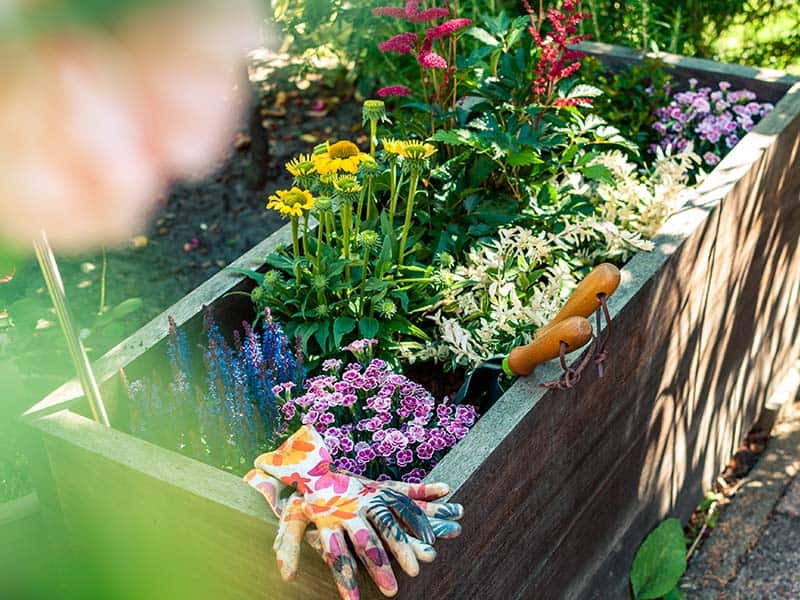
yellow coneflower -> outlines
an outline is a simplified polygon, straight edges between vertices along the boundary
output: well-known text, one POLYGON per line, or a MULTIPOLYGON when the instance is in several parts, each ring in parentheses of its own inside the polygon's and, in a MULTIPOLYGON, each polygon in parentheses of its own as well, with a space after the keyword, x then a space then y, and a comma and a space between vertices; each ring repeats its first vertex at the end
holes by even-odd
POLYGON ((316 169, 320 175, 335 173, 343 171, 355 174, 360 163, 372 159, 369 155, 360 151, 358 147, 353 143, 348 141, 340 141, 333 144, 326 143, 325 151, 313 154, 311 158, 316 169))
POLYGON ((399 140, 391 139, 383 139, 381 141, 384 151, 389 154, 396 156, 400 156, 408 142, 399 140))
POLYGON ((285 216, 294 217, 300 217, 306 212, 312 209, 314 205, 314 199, 310 191, 300 189, 294 186, 291 190, 278 190, 275 194, 270 196, 267 204, 267 208, 276 210, 285 216))
POLYGON ((432 156, 437 150, 432 144, 414 141, 404 142, 403 147, 399 154, 409 160, 424 160, 432 156))
POLYGON ((295 177, 309 176, 314 174, 316 171, 315 167, 310 155, 306 154, 300 154, 285 164, 285 167, 288 172, 295 177))

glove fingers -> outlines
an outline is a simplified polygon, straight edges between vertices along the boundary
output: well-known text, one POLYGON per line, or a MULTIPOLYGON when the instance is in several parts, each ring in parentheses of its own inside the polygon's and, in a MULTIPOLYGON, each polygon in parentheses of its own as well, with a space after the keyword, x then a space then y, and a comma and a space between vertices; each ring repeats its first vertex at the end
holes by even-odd
POLYGON ((458 537, 461 532, 461 525, 455 521, 447 519, 441 519, 434 517, 428 517, 433 530, 437 538, 444 538, 446 539, 458 537))
POLYGON ((356 576, 357 569, 356 563, 349 551, 343 533, 339 530, 325 530, 320 531, 320 537, 325 559, 331 568, 336 585, 343 600, 360 600, 360 595, 357 587, 356 576))
POLYGON ((398 588, 397 582, 390 564, 389 558, 380 539, 368 522, 360 518, 356 518, 347 522, 345 526, 353 543, 353 547, 375 583, 383 595, 391 597, 397 594, 398 588))
POLYGON ((439 519, 458 520, 462 518, 463 514, 463 505, 456 503, 443 503, 427 502, 420 500, 414 500, 414 502, 427 516, 439 519))
POLYGON ((450 491, 448 484, 436 482, 432 483, 411 484, 402 482, 387 481, 380 484, 380 485, 394 490, 414 500, 434 500, 446 496, 450 491))
POLYGON ((325 559, 324 549, 321 542, 319 531, 315 529, 307 529, 305 533, 305 540, 314 550, 318 552, 323 559, 325 559))
POLYGON ((436 557, 436 551, 433 546, 427 544, 411 536, 408 536, 408 540, 416 558, 420 561, 428 563, 433 562, 436 557))
POLYGON ((290 502, 281 519, 278 534, 276 538, 274 548, 278 566, 283 581, 290 581, 296 576, 299 560, 301 542, 308 525, 308 520, 302 509, 303 499, 297 498, 290 502))
POLYGON ((419 567, 415 550, 410 542, 410 538, 400 526, 390 509, 382 505, 372 505, 365 510, 370 522, 374 524, 378 532, 398 562, 403 571, 410 576, 416 576, 419 572, 419 567))
POLYGON ((261 493, 267 501, 277 518, 281 516, 282 509, 279 498, 279 492, 283 484, 260 469, 252 469, 243 478, 246 483, 261 493))

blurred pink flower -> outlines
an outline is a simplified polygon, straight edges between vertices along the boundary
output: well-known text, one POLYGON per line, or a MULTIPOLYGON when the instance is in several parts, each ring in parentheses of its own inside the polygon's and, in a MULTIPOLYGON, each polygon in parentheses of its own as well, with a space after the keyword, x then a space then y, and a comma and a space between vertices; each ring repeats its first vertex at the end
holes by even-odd
POLYGON ((407 96, 410 94, 410 90, 406 87, 401 85, 395 85, 382 88, 377 91, 378 96, 382 98, 392 96, 407 96))
POLYGON ((447 69, 447 63, 445 59, 436 53, 428 51, 429 52, 422 52, 418 57, 418 62, 424 67, 430 69, 434 68, 441 69, 447 69))
POLYGON ((25 245, 43 228, 54 248, 72 250, 123 241, 141 226, 172 178, 203 175, 229 143, 237 125, 238 97, 247 89, 244 81, 246 50, 256 45, 260 19, 250 0, 235 0, 237 7, 219 2, 199 6, 163 5, 136 12, 109 33, 73 28, 50 31, 34 39, 1 44, 0 56, 15 58, 0 62, 3 85, 0 89, 0 236, 25 245))

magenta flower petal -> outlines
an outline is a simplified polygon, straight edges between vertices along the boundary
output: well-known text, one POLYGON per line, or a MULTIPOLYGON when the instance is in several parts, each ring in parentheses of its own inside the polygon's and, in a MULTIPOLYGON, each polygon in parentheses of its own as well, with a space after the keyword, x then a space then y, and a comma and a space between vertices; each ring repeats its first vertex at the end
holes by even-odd
POLYGON ((382 88, 377 91, 378 97, 383 98, 393 96, 408 96, 411 91, 407 87, 400 85, 395 85, 393 86, 389 86, 382 88))

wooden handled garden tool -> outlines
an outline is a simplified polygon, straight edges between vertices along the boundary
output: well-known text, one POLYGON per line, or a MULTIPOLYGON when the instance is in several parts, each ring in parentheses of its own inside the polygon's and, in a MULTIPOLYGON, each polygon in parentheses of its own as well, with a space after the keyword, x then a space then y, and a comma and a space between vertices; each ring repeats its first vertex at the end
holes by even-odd
MULTIPOLYGON (((565 354, 584 346, 592 337, 592 326, 586 319, 601 308, 609 321, 605 300, 614 293, 620 282, 620 273, 617 267, 606 262, 594 268, 578 285, 557 315, 549 323, 535 331, 533 343, 515 348, 505 357, 499 356, 490 358, 470 373, 454 398, 454 403, 462 403, 466 400, 479 406, 482 411, 488 409, 503 393, 500 383, 501 375, 518 376, 528 376, 538 364, 560 356, 565 375, 561 381, 546 383, 548 387, 571 387, 580 376, 566 368, 565 354)), ((605 353, 605 339, 595 356, 602 374, 602 363, 605 353)), ((598 332, 600 324, 598 312, 598 332)))
POLYGON ((574 316, 588 318, 599 309, 607 298, 611 296, 619 285, 621 276, 618 268, 611 263, 602 263, 594 268, 578 285, 557 315, 547 324, 537 330, 534 334, 535 339, 547 333, 548 329, 565 319, 574 316))
POLYGON ((515 376, 526 376, 531 374, 536 365, 560 356, 563 343, 571 352, 588 343, 592 336, 592 326, 585 317, 573 316, 565 319, 549 328, 547 333, 538 337, 528 344, 514 348, 507 356, 495 356, 482 363, 469 374, 454 398, 454 403, 459 404, 466 402, 479 406, 481 411, 487 410, 504 393, 499 381, 502 375, 515 376))

